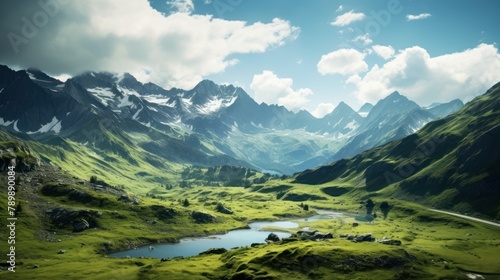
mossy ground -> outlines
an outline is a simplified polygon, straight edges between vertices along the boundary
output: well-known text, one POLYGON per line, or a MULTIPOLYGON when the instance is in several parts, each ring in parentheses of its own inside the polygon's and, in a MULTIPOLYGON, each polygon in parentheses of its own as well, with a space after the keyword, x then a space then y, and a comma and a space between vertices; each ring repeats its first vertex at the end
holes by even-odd
MULTIPOLYGON (((500 274, 500 233, 497 227, 429 211, 420 205, 394 199, 388 201, 393 207, 386 219, 379 217, 372 223, 358 222, 355 218, 301 222, 299 226, 335 234, 335 238, 327 241, 295 241, 235 249, 221 255, 207 255, 174 259, 162 263, 159 259, 143 258, 106 258, 103 244, 110 241, 112 251, 142 244, 171 241, 187 236, 201 236, 241 227, 253 220, 273 220, 314 215, 314 211, 305 211, 299 205, 305 203, 313 207, 341 210, 361 215, 366 211, 360 208, 359 198, 365 194, 330 196, 321 190, 329 184, 317 186, 301 185, 279 180, 269 182, 261 187, 195 187, 187 189, 175 188, 158 194, 155 199, 141 195, 139 205, 118 200, 117 194, 93 189, 89 183, 75 184, 72 178, 61 173, 36 187, 23 181, 16 196, 24 204, 16 225, 16 273, 0 271, 1 279, 234 279, 466 279, 463 271, 472 271, 494 279, 500 274), (78 210, 94 210, 102 213, 98 219, 99 227, 76 233, 69 227, 59 228, 51 224, 44 211, 56 207, 78 210), (86 193, 95 199, 88 202, 76 201, 67 195, 42 195, 41 190, 46 184, 60 184, 62 188, 72 188, 86 193), (368 242, 356 243, 337 237, 342 233, 358 234, 371 233, 378 238, 386 237, 402 240, 401 247, 368 242), (278 193, 283 191, 325 197, 321 200, 291 201, 277 199, 278 193), (218 216, 218 222, 203 224, 195 223, 189 214, 194 210, 206 211, 218 216), (176 213, 174 217, 160 219, 155 205, 173 209, 176 213), (233 210, 233 215, 217 213, 214 208, 219 201, 233 210), (191 203, 188 207, 182 206, 178 200, 187 198, 191 203), (65 250, 66 254, 57 254, 59 250, 65 250), (353 227, 355 221, 359 226, 353 227)), ((6 202, 6 179, 2 173, 0 200, 6 202)), ((1 203, 2 225, 5 221, 6 203, 1 203)), ((378 207, 383 199, 375 196, 373 200, 377 205, 375 209, 380 215, 378 207)), ((3 225, 0 239, 5 241, 8 233, 3 225)), ((1 244, 2 256, 6 255, 8 244, 1 244)))

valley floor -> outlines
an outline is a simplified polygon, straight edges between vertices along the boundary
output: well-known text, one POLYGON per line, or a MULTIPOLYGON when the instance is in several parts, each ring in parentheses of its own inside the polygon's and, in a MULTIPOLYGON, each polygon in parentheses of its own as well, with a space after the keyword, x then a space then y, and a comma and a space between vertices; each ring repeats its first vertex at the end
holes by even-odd
MULTIPOLYGON (((387 200, 392 207, 385 220, 378 207, 384 199, 373 198, 379 217, 369 223, 363 220, 365 209, 360 207, 359 201, 349 197, 327 195, 317 186, 294 184, 286 180, 274 180, 264 184, 250 187, 210 187, 174 188, 170 190, 158 190, 154 197, 129 193, 113 187, 99 187, 48 165, 41 165, 37 171, 20 174, 20 185, 15 197, 23 204, 16 226, 16 273, 7 271, 6 261, 2 262, 0 279, 259 279, 470 279, 467 273, 478 274, 485 279, 500 279, 500 233, 497 226, 429 210, 417 204, 395 199, 387 200), (151 258, 109 258, 107 253, 150 243, 175 242, 185 236, 205 236, 245 226, 249 221, 290 219, 315 215, 313 208, 346 211, 357 217, 334 220, 302 221, 298 226, 333 234, 333 238, 317 241, 294 239, 233 249, 221 254, 212 254, 162 260, 151 258), (388 245, 377 242, 352 242, 341 235, 361 235, 369 233, 378 240, 383 238, 401 241, 401 245, 388 245), (89 221, 90 227, 80 232, 74 232, 71 216, 89 221), (193 215, 198 210, 215 217, 214 220, 196 220, 193 215), (216 209, 220 202, 234 214, 219 213, 216 209), (305 210, 305 204, 312 208, 305 210), (183 203, 187 198, 189 205, 183 203)), ((0 212, 7 213, 6 175, 2 173, 0 191, 0 212)), ((2 226, 0 240, 6 240, 9 232, 2 226)), ((7 243, 0 244, 2 255, 6 255, 7 243)), ((6 217, 2 215, 3 225, 6 217)))

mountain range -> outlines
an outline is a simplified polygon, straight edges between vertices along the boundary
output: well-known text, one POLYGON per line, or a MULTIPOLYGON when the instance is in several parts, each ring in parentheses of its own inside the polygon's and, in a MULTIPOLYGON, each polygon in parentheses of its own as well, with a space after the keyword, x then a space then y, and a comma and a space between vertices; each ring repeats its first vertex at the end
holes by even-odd
MULTIPOLYGON (((297 175, 295 179, 297 183, 318 185, 323 184, 333 185, 337 193, 350 193, 356 195, 361 189, 364 196, 400 198, 462 213, 480 213, 490 218, 500 219, 500 208, 498 202, 500 191, 500 176, 498 172, 500 161, 500 149, 497 144, 500 134, 500 83, 497 83, 483 95, 476 98, 454 113, 443 118, 430 122, 414 133, 393 142, 363 152, 349 159, 342 159, 328 165, 305 171, 297 175)), ((370 113, 374 112, 375 106, 370 113)), ((408 110, 412 108, 401 108, 408 110)))
POLYGON ((424 108, 395 91, 374 105, 367 103, 357 112, 342 102, 330 113, 319 119, 304 110, 293 112, 281 106, 255 102, 242 88, 231 85, 218 85, 208 80, 203 80, 191 90, 173 88, 168 90, 152 83, 141 83, 128 73, 118 74, 103 72, 87 72, 62 82, 36 69, 14 71, 5 66, 0 66, 0 125, 10 132, 25 135, 48 144, 67 139, 99 151, 111 151, 126 158, 129 149, 137 147, 171 162, 209 166, 226 164, 243 166, 273 172, 289 174, 344 158, 349 158, 369 149, 401 138, 417 131, 430 121, 451 114, 464 106, 460 99, 443 104, 437 104, 424 108))

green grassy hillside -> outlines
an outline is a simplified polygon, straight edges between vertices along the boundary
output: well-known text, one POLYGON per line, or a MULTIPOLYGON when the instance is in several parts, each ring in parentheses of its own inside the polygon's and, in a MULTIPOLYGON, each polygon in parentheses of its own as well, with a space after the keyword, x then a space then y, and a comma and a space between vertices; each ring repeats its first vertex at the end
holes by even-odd
POLYGON ((497 169, 500 164, 500 149, 497 143, 500 138, 500 84, 497 84, 485 93, 467 104, 459 111, 442 119, 431 122, 414 134, 386 145, 369 150, 350 159, 343 159, 329 165, 306 171, 296 176, 295 182, 306 184, 327 184, 338 187, 344 187, 348 194, 360 197, 396 197, 421 202, 434 207, 453 210, 464 213, 474 213, 500 220, 500 174, 497 169))

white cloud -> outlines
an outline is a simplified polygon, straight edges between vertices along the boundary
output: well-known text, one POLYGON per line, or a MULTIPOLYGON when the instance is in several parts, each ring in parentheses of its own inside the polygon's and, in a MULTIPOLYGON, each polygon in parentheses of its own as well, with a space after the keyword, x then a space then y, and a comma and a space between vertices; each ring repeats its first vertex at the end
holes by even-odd
POLYGON ((390 45, 386 46, 378 45, 374 45, 372 48, 374 52, 385 60, 387 60, 393 57, 395 52, 394 48, 391 46, 390 45))
POLYGON ((293 80, 290 78, 280 78, 270 70, 265 70, 260 74, 254 75, 250 87, 254 92, 254 99, 258 102, 264 102, 268 104, 276 104, 285 106, 290 110, 295 110, 302 109, 307 102, 309 102, 308 96, 313 94, 312 90, 308 88, 293 89, 293 80))
POLYGON ((344 9, 343 5, 339 5, 339 6, 336 11, 336 12, 340 12, 344 9))
POLYGON ((416 15, 412 15, 410 14, 406 15, 407 22, 408 21, 420 20, 425 19, 431 17, 431 14, 427 13, 423 13, 416 15))
MULTIPOLYGON (((129 1, 125 6, 121 0, 89 0, 87 1, 71 1, 61 6, 58 14, 50 19, 49 23, 31 38, 28 43, 19 45, 19 51, 16 55, 6 36, 2 36, 0 47, 0 61, 8 65, 17 65, 22 68, 35 67, 54 75, 66 74, 75 75, 90 70, 96 71, 129 72, 134 75, 146 68, 149 74, 142 77, 166 87, 191 88, 209 74, 218 73, 239 62, 231 57, 235 54, 262 53, 282 45, 298 36, 300 29, 291 25, 288 21, 276 18, 267 23, 260 22, 252 23, 214 18, 209 15, 200 15, 185 13, 175 13, 165 15, 153 9, 147 0, 138 1, 129 1)), ((13 15, 5 19, 0 26, 0 34, 7 34, 11 32, 22 34, 19 18, 31 13, 26 10, 27 3, 11 2, 9 13, 13 15)), ((35 11, 40 10, 35 0, 30 8, 35 11)))
POLYGON ((365 33, 367 34, 357 36, 357 37, 352 40, 354 42, 361 42, 365 45, 369 45, 369 44, 373 43, 373 41, 370 37, 368 33, 365 33))
POLYGON ((368 70, 368 66, 364 59, 366 54, 360 52, 354 49, 340 49, 324 55, 323 55, 317 65, 317 69, 319 73, 323 75, 330 74, 335 74, 348 75, 360 73, 368 70))
POLYGON ((168 1, 166 2, 171 8, 176 10, 177 12, 184 13, 190 13, 194 11, 194 5, 192 1, 193 0, 171 0, 173 1, 168 1))
POLYGON ((321 103, 310 113, 314 116, 318 118, 321 118, 330 113, 334 110, 335 106, 331 103, 321 103))
POLYGON ((487 89, 500 80, 500 55, 497 48, 493 45, 481 44, 474 48, 463 51, 435 57, 431 57, 425 49, 415 46, 399 52, 396 56, 381 67, 374 65, 371 70, 362 77, 358 75, 354 75, 348 78, 347 83, 354 84, 357 88, 356 96, 362 102, 376 102, 391 92, 395 90, 424 106, 434 102, 447 102, 457 98, 467 101, 480 94, 484 93, 487 89))
POLYGON ((330 24, 334 26, 345 26, 350 24, 354 22, 363 20, 366 16, 362 13, 356 13, 352 10, 348 12, 338 16, 330 24))

